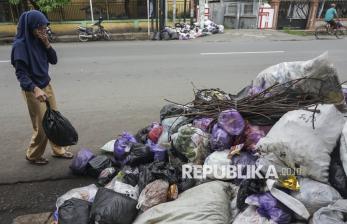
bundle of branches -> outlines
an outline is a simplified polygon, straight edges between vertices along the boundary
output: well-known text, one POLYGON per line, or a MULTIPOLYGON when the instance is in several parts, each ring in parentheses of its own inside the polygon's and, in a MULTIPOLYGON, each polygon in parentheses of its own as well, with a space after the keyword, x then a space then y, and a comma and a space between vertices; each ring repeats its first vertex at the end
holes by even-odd
POLYGON ((313 109, 308 109, 312 106, 323 103, 332 103, 331 95, 340 100, 342 94, 341 85, 338 83, 330 86, 329 91, 327 85, 326 80, 324 80, 313 78, 300 78, 281 84, 276 84, 254 95, 244 97, 239 99, 234 95, 228 94, 218 89, 202 89, 194 92, 195 94, 195 99, 191 102, 185 105, 188 109, 182 115, 190 118, 201 117, 209 117, 217 119, 219 114, 224 110, 233 109, 237 110, 244 118, 254 124, 261 125, 271 125, 278 121, 283 115, 289 111, 300 109, 310 110, 313 112, 320 112, 313 109), (313 83, 314 86, 311 90, 306 88, 307 82, 313 83))

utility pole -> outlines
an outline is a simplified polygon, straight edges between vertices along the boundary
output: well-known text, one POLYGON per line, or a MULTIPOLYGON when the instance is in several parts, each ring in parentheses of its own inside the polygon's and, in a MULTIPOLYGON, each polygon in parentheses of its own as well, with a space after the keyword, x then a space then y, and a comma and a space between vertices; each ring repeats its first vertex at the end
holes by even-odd
POLYGON ((176 0, 173 0, 173 24, 176 24, 176 0))
POLYGON ((93 0, 88 1, 90 2, 90 8, 91 14, 92 24, 94 24, 93 10, 92 1, 93 0))
POLYGON ((205 12, 205 0, 199 0, 199 16, 200 28, 202 29, 204 28, 205 14, 204 16, 205 12))

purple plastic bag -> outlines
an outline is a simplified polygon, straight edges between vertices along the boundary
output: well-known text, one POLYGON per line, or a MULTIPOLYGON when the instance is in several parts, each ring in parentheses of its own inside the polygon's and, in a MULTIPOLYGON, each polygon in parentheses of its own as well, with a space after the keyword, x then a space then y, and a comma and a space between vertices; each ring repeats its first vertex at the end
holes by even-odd
POLYGON ((95 157, 95 156, 89 149, 83 148, 77 153, 77 154, 72 161, 70 168, 74 174, 78 174, 81 175, 85 174, 87 165, 89 161, 95 157))
POLYGON ((342 86, 342 91, 344 95, 346 104, 347 102, 347 86, 342 86))
POLYGON ((213 120, 213 118, 198 118, 193 121, 193 126, 202 130, 205 132, 209 132, 208 131, 209 126, 213 120))
POLYGON ((230 148, 232 144, 232 138, 224 129, 220 128, 218 124, 215 124, 213 127, 210 142, 211 140, 211 146, 212 150, 219 151, 225 150, 226 149, 230 149, 230 148))
POLYGON ((228 110, 221 112, 218 118, 218 122, 219 126, 223 128, 226 132, 232 136, 237 136, 241 134, 245 127, 245 122, 239 112, 233 109, 229 110, 228 110))
POLYGON ((265 137, 266 134, 265 133, 259 126, 255 126, 248 124, 247 125, 244 132, 245 136, 245 143, 244 147, 248 150, 255 152, 256 150, 256 145, 261 138, 265 137))
POLYGON ((56 209, 53 214, 53 221, 57 223, 58 223, 58 219, 59 215, 58 213, 58 209, 56 209))
POLYGON ((154 161, 166 161, 167 154, 167 150, 165 148, 161 147, 158 145, 154 143, 150 140, 149 141, 148 139, 147 144, 150 148, 151 152, 155 153, 154 154, 154 161))
POLYGON ((241 151, 239 155, 234 155, 231 159, 231 164, 234 165, 241 165, 245 166, 250 165, 255 165, 258 158, 259 157, 255 156, 248 152, 242 151, 241 151))
POLYGON ((254 194, 246 198, 246 203, 252 205, 254 205, 258 207, 257 212, 262 216, 272 220, 277 223, 280 224, 286 224, 291 223, 292 218, 292 214, 288 208, 287 208, 282 204, 268 192, 261 194, 254 194))
POLYGON ((133 143, 137 143, 137 142, 134 136, 127 132, 123 132, 123 134, 115 141, 114 148, 114 155, 116 160, 122 160, 125 158, 126 154, 126 153, 130 151, 131 145, 133 143))

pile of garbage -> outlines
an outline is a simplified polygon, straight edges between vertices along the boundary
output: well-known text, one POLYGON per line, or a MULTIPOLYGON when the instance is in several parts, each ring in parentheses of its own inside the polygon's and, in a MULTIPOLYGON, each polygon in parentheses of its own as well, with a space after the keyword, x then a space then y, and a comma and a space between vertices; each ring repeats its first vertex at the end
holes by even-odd
POLYGON ((200 24, 199 23, 195 23, 191 25, 186 23, 177 23, 176 22, 175 27, 166 27, 160 32, 153 36, 152 40, 187 40, 205 36, 224 32, 224 26, 222 25, 218 25, 213 22, 210 20, 205 20, 203 29, 200 28, 200 24))
POLYGON ((61 224, 83 224, 92 223, 115 224, 140 224, 161 223, 165 224, 200 223, 208 224, 223 223, 246 224, 262 223, 266 224, 277 223, 282 224, 293 223, 328 224, 345 223, 347 215, 347 125, 344 113, 346 107, 345 98, 346 89, 341 86, 335 69, 327 59, 328 55, 324 54, 312 60, 297 62, 285 62, 271 67, 261 72, 251 84, 235 95, 229 94, 217 89, 208 89, 196 91, 194 101, 184 105, 173 103, 164 106, 160 112, 160 122, 154 122, 140 130, 134 135, 126 131, 100 148, 104 154, 94 155, 89 149, 81 149, 72 162, 70 168, 76 174, 96 177, 96 183, 85 187, 73 189, 58 198, 56 204, 55 219, 61 224), (232 172, 227 172, 230 166, 238 168, 232 172))

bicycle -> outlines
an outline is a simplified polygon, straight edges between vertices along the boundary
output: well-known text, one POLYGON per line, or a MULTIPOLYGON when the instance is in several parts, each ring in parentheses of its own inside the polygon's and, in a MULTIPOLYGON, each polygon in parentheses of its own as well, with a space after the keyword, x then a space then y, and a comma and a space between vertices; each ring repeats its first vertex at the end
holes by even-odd
POLYGON ((346 34, 347 36, 347 27, 341 24, 338 20, 336 29, 335 29, 328 23, 327 23, 324 25, 318 26, 315 30, 315 35, 316 39, 321 39, 329 35, 332 36, 336 36, 337 39, 342 39, 346 34))

